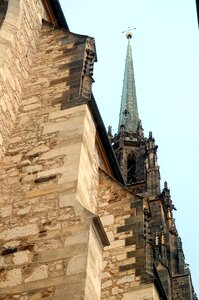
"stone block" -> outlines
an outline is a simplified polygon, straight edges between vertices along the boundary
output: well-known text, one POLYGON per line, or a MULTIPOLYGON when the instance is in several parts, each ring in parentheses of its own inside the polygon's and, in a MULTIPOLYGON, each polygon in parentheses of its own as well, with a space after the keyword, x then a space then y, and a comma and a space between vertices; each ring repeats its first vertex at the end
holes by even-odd
POLYGON ((31 275, 27 277, 24 281, 27 282, 39 280, 44 279, 48 277, 48 266, 46 265, 43 265, 36 267, 33 271, 31 275))
POLYGON ((9 164, 10 165, 15 164, 20 162, 22 157, 22 154, 16 154, 18 155, 11 156, 7 156, 4 158, 4 162, 5 164, 9 164))
POLYGON ((45 203, 41 203, 37 205, 36 206, 33 211, 37 213, 43 212, 46 211, 50 211, 54 208, 53 207, 45 203))
POLYGON ((112 231, 108 232, 106 232, 109 242, 115 241, 114 240, 114 235, 112 231))
POLYGON ((13 228, 7 229, 1 232, 0 235, 0 239, 3 239, 7 241, 12 239, 16 239, 20 237, 25 237, 38 234, 38 229, 36 225, 37 224, 27 224, 29 225, 21 226, 17 226, 13 228))
POLYGON ((29 206, 27 206, 23 208, 16 210, 18 216, 19 215, 24 215, 30 212, 31 208, 30 204, 29 206))
POLYGON ((135 264, 128 264, 120 266, 119 267, 119 271, 122 272, 135 269, 135 264))
POLYGON ((127 237, 125 240, 125 245, 127 246, 131 245, 135 245, 137 242, 137 236, 133 236, 131 237, 127 237))
POLYGON ((108 216, 103 216, 100 218, 103 225, 104 226, 110 225, 114 223, 114 216, 112 215, 106 215, 108 216))
POLYGON ((71 232, 71 234, 65 238, 64 247, 66 247, 67 249, 67 247, 72 245, 75 246, 75 245, 88 243, 88 239, 89 235, 88 231, 77 231, 75 232, 71 232))
POLYGON ((111 286, 112 286, 112 280, 106 280, 108 281, 104 281, 102 284, 102 288, 105 289, 103 288, 107 288, 111 286))
POLYGON ((120 247, 124 247, 125 245, 125 241, 123 240, 114 240, 116 241, 112 241, 110 244, 110 246, 105 247, 105 250, 108 250, 120 247))
POLYGON ((59 204, 60 208, 68 207, 72 207, 77 206, 76 200, 76 196, 75 193, 68 193, 64 195, 61 195, 60 197, 59 204))
POLYGON ((12 206, 11 205, 7 205, 9 206, 1 207, 0 212, 0 216, 3 218, 5 218, 11 215, 12 211, 12 206))
POLYGON ((133 275, 129 275, 125 276, 122 277, 117 280, 117 284, 121 284, 128 283, 134 281, 135 277, 134 273, 133 275))
POLYGON ((42 169, 42 165, 30 165, 26 167, 25 170, 25 171, 29 173, 33 173, 40 172, 42 169))
POLYGON ((86 270, 87 262, 87 256, 85 255, 78 255, 80 256, 75 256, 70 260, 69 260, 66 272, 66 275, 77 274, 83 272, 87 271, 86 270))
POLYGON ((27 105, 23 107, 23 111, 27 111, 34 110, 41 107, 41 103, 36 103, 28 105, 27 105))
POLYGON ((31 261, 31 255, 30 251, 26 250, 28 251, 23 251, 17 252, 13 254, 13 259, 12 259, 14 264, 17 265, 28 263, 32 262, 31 261))
POLYGON ((21 270, 19 269, 12 269, 14 270, 9 270, 1 272, 0 277, 0 288, 7 288, 11 287, 16 286, 22 283, 22 277, 21 270))
POLYGON ((44 144, 40 145, 36 147, 35 147, 26 154, 26 156, 34 156, 38 154, 44 153, 48 151, 50 150, 48 149, 50 149, 47 145, 44 144))

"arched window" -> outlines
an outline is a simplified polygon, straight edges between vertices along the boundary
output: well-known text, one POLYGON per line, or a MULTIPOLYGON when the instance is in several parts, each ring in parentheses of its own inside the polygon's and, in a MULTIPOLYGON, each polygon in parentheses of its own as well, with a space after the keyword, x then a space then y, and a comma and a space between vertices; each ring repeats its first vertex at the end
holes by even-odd
POLYGON ((135 182, 136 180, 136 159, 135 155, 131 154, 129 156, 128 154, 127 161, 127 183, 130 184, 135 182))

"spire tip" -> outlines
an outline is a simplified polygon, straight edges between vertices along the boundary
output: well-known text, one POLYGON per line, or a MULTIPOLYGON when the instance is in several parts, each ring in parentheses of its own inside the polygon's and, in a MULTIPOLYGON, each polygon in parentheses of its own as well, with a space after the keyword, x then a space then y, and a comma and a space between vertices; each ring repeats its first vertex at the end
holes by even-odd
POLYGON ((132 37, 132 33, 131 32, 127 32, 126 35, 127 39, 131 39, 132 37))

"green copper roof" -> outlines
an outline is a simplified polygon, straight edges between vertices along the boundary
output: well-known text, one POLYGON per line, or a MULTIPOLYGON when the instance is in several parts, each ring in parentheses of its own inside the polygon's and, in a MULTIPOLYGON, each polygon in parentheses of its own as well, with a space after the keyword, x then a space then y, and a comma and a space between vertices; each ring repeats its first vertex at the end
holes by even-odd
POLYGON ((134 75, 133 62, 132 55, 132 51, 130 42, 131 34, 127 34, 128 42, 126 57, 125 68, 122 93, 121 102, 119 121, 118 131, 120 132, 120 129, 122 125, 125 127, 125 131, 132 132, 136 132, 138 124, 139 117, 138 116, 137 100, 136 96, 136 92, 134 75))

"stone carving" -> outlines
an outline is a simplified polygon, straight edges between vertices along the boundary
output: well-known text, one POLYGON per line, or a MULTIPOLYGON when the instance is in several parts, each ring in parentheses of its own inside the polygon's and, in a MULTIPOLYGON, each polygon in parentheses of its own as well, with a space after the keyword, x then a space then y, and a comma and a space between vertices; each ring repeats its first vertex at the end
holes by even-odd
POLYGON ((90 99, 91 98, 92 84, 94 82, 93 75, 93 67, 94 63, 96 60, 96 54, 94 42, 94 39, 87 39, 85 55, 85 59, 84 64, 82 79, 81 96, 84 98, 90 99))

